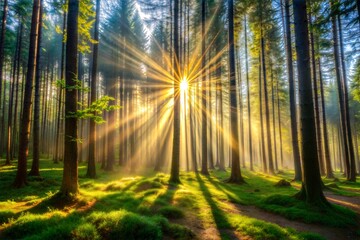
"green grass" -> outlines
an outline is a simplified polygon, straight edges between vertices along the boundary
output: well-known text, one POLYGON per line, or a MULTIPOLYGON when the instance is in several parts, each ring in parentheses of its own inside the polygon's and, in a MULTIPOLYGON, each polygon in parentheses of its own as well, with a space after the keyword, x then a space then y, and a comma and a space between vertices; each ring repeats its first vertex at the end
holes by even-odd
MULTIPOLYGON (((238 206, 253 205, 286 217, 290 219, 330 226, 345 227, 351 226, 355 221, 355 214, 350 210, 337 206, 327 211, 320 209, 313 209, 292 197, 298 190, 293 187, 277 187, 273 186, 281 179, 290 180, 291 174, 286 172, 273 177, 259 173, 253 173, 245 170, 243 174, 247 184, 241 185, 225 184, 224 180, 228 178, 230 172, 211 171, 210 177, 181 172, 181 185, 168 185, 168 174, 146 172, 139 176, 131 175, 121 168, 109 173, 98 169, 98 178, 94 180, 85 178, 86 167, 80 163, 79 173, 80 194, 76 202, 59 206, 56 193, 60 187, 62 175, 62 165, 46 160, 41 160, 41 178, 29 178, 29 185, 21 189, 11 188, 15 175, 16 166, 0 166, 0 210, 0 238, 7 239, 160 239, 164 237, 175 239, 194 239, 196 230, 195 225, 200 225, 204 229, 215 226, 223 239, 232 239, 228 234, 230 230, 255 239, 323 239, 317 234, 300 232, 234 212, 238 206)), ((341 179, 336 184, 343 193, 353 194, 360 189, 360 185, 346 183, 341 179)), ((295 186, 300 183, 291 183, 295 186)))

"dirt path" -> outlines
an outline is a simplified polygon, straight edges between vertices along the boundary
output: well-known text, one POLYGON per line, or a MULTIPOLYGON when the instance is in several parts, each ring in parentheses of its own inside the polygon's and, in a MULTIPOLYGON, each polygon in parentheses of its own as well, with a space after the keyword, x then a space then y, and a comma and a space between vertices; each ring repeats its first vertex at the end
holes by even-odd
POLYGON ((237 204, 231 203, 229 201, 228 205, 230 205, 233 213, 239 214, 250 217, 262 220, 268 222, 276 224, 282 227, 289 227, 294 229, 298 231, 306 232, 310 232, 317 233, 329 240, 348 240, 346 239, 353 240, 358 239, 354 230, 350 230, 341 228, 337 228, 327 227, 322 225, 312 224, 308 224, 301 222, 296 221, 287 219, 279 215, 265 211, 254 206, 245 206, 237 204))
MULTIPOLYGON (((329 240, 355 240, 360 239, 356 234, 356 229, 334 228, 316 224, 309 224, 288 219, 284 217, 258 208, 254 206, 246 206, 228 202, 226 202, 227 208, 221 208, 224 212, 238 214, 276 224, 284 228, 289 227, 302 232, 311 232, 319 234, 329 240)), ((211 224, 211 226, 205 226, 199 218, 192 214, 187 214, 187 218, 175 221, 178 223, 186 226, 194 232, 199 239, 210 240, 220 240, 222 232, 232 239, 236 239, 251 240, 251 237, 243 235, 239 232, 234 231, 230 229, 217 229, 215 223, 211 224)), ((326 197, 330 202, 344 206, 352 209, 360 215, 360 197, 349 197, 337 195, 331 192, 325 192, 326 197)), ((358 229, 360 225, 358 221, 358 229)))
POLYGON ((325 191, 324 193, 325 195, 328 200, 329 201, 335 204, 341 205, 351 209, 360 215, 360 197, 355 196, 351 197, 346 196, 338 195, 330 191, 325 191))

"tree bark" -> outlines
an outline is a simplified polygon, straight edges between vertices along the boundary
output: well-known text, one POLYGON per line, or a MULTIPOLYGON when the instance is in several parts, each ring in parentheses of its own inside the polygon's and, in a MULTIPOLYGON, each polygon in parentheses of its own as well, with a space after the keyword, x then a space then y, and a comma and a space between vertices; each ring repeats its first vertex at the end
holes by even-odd
POLYGON ((78 137, 77 133, 78 127, 77 117, 73 115, 77 112, 77 88, 79 84, 77 79, 78 69, 77 54, 78 56, 78 26, 79 4, 79 0, 69 0, 68 5, 67 39, 66 46, 66 59, 65 76, 66 80, 65 103, 65 128, 64 151, 64 162, 63 179, 60 193, 67 196, 78 193, 78 150, 77 143, 78 137))
MULTIPOLYGON (((180 145, 180 95, 179 97, 180 89, 180 80, 178 76, 181 76, 178 72, 174 72, 173 76, 174 78, 173 89, 174 87, 174 111, 173 134, 173 147, 172 154, 171 169, 170 182, 175 183, 180 183, 179 172, 180 145)), ((179 57, 179 18, 178 20, 179 14, 179 0, 174 0, 174 13, 173 17, 174 21, 173 36, 173 43, 172 41, 174 51, 173 54, 173 65, 174 63, 173 70, 178 71, 179 57)))
POLYGON ((230 100, 230 128, 231 132, 229 138, 232 162, 231 171, 231 175, 227 182, 231 183, 237 183, 237 184, 245 182, 241 174, 240 164, 239 145, 238 125, 237 100, 236 84, 235 61, 235 57, 234 34, 234 11, 233 0, 228 0, 228 18, 229 28, 228 32, 229 62, 229 78, 230 86, 229 84, 230 100))
POLYGON ((33 158, 32 165, 31 169, 29 173, 30 176, 40 176, 39 166, 40 158, 40 135, 39 137, 40 129, 40 98, 41 70, 40 66, 42 33, 42 24, 43 4, 43 0, 40 0, 39 21, 38 31, 37 50, 36 61, 35 84, 35 97, 34 108, 33 131, 33 158))
POLYGON ((314 114, 314 105, 312 91, 309 46, 309 36, 306 6, 306 0, 294 0, 293 3, 294 18, 295 24, 295 35, 297 59, 299 88, 300 94, 300 105, 301 127, 301 146, 303 169, 303 180, 302 187, 298 195, 299 198, 310 204, 320 206, 329 205, 322 192, 322 186, 317 153, 316 134, 314 114))
POLYGON ((286 33, 286 45, 287 67, 288 72, 289 90, 290 107, 291 125, 291 133, 292 141, 293 155, 295 172, 294 181, 300 181, 302 177, 301 170, 300 156, 299 145, 298 146, 299 140, 298 134, 297 119, 296 102, 295 83, 293 69, 293 62, 292 55, 293 57, 292 48, 291 34, 290 17, 290 7, 289 0, 285 0, 285 11, 286 33))
POLYGON ((32 19, 31 23, 30 38, 27 73, 26 76, 24 97, 22 115, 20 129, 19 143, 18 160, 18 164, 16 178, 14 184, 15 187, 19 188, 25 186, 27 183, 27 157, 29 140, 30 130, 31 107, 32 101, 32 88, 36 66, 37 52, 38 30, 39 24, 40 4, 40 0, 34 0, 33 5, 32 19))
MULTIPOLYGON (((91 76, 91 84, 90 101, 92 105, 95 101, 96 103, 97 95, 96 97, 97 89, 97 74, 98 60, 99 38, 99 33, 100 11, 100 0, 96 0, 96 16, 94 30, 94 40, 96 41, 93 45, 93 56, 91 76)), ((89 153, 87 173, 86 176, 90 178, 96 178, 96 155, 95 151, 96 141, 96 124, 94 120, 90 118, 89 129, 89 135, 90 133, 89 141, 89 153)))

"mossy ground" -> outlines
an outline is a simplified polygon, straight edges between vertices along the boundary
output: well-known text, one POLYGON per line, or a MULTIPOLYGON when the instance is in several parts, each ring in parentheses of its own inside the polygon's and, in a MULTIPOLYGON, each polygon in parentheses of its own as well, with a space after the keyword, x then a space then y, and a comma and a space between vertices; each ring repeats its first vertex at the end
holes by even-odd
MULTIPOLYGON (((276 187, 275 184, 282 179, 291 180, 292 172, 286 172, 273 176, 243 170, 243 174, 247 183, 242 185, 227 184, 223 181, 229 176, 229 172, 210 171, 210 176, 205 176, 181 172, 181 184, 177 185, 168 184, 168 174, 146 172, 136 175, 128 174, 126 170, 119 168, 109 173, 98 169, 98 178, 94 180, 85 178, 86 166, 80 163, 79 172, 80 193, 76 202, 59 206, 54 199, 61 183, 62 173, 62 165, 53 163, 48 160, 41 160, 41 178, 29 178, 29 185, 18 190, 11 187, 16 171, 15 166, 0 166, 0 239, 164 239, 205 239, 207 234, 216 234, 220 239, 233 239, 235 235, 252 239, 323 239, 322 236, 309 232, 301 232, 242 214, 239 209, 254 206, 261 211, 269 211, 285 217, 291 220, 326 226, 342 228, 355 228, 357 215, 352 211, 338 206, 328 209, 315 209, 292 197, 298 190, 300 182, 292 182, 292 187, 276 187), (206 229, 214 229, 208 233, 206 229)), ((360 183, 345 183, 340 174, 336 174, 340 181, 336 182, 337 188, 328 188, 336 194, 360 197, 360 183)), ((333 180, 324 180, 326 185, 333 180)))

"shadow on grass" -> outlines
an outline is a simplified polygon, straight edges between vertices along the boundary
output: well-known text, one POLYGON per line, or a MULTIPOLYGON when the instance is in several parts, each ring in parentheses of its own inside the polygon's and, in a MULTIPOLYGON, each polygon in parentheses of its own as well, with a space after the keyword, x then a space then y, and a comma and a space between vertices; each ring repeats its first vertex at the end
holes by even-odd
MULTIPOLYGON (((199 174, 196 174, 196 178, 199 184, 200 189, 202 192, 205 199, 209 205, 211 209, 212 214, 217 228, 219 232, 221 235, 222 239, 228 239, 224 237, 223 238, 222 230, 227 229, 232 229, 232 227, 227 218, 224 212, 219 208, 217 204, 213 199, 213 197, 205 183, 199 174)), ((232 235, 235 235, 235 232, 231 232, 232 235)))

